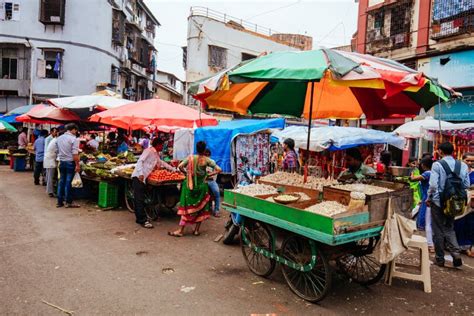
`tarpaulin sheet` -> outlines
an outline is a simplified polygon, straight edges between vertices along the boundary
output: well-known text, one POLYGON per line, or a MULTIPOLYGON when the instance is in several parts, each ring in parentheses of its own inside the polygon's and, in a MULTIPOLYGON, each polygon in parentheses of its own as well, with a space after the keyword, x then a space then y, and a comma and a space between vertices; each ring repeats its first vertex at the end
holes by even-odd
MULTIPOLYGON (((403 149, 405 144, 405 139, 394 134, 376 130, 352 127, 325 126, 311 129, 310 151, 322 151, 327 149, 332 150, 341 150, 362 145, 379 144, 389 144, 401 149, 403 149)), ((271 135, 278 138, 282 142, 287 138, 292 138, 295 142, 295 147, 305 149, 307 148, 307 136, 308 128, 301 126, 292 126, 280 131, 275 132, 271 135)))
POLYGON ((194 142, 195 146, 199 141, 205 141, 209 150, 211 151, 211 157, 222 169, 224 173, 232 173, 231 152, 231 145, 234 138, 239 135, 244 134, 251 134, 271 129, 279 128, 280 129, 284 128, 285 124, 285 119, 281 118, 276 119, 258 120, 247 119, 243 120, 224 121, 220 122, 218 126, 203 127, 195 130, 194 142))

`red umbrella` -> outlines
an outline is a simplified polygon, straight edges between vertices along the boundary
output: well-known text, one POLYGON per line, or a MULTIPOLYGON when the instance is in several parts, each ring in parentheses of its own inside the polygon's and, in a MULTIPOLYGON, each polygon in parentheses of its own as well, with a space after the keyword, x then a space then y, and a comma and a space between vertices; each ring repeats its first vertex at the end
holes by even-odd
POLYGON ((111 125, 121 128, 126 129, 138 130, 147 127, 173 127, 188 128, 217 125, 218 123, 216 119, 210 115, 204 114, 190 107, 160 99, 149 99, 125 105, 99 113, 95 114, 90 117, 90 121, 111 125))
POLYGON ((68 110, 64 109, 57 108, 52 106, 47 106, 43 104, 39 104, 26 113, 16 118, 17 121, 21 122, 43 124, 54 124, 58 122, 75 121, 80 121, 80 117, 74 113, 68 110))

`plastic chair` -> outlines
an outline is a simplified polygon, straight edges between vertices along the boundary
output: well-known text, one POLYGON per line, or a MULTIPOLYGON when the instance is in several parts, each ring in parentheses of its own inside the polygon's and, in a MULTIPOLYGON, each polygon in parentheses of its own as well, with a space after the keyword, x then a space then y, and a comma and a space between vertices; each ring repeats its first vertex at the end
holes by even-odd
POLYGON ((418 249, 420 256, 420 265, 418 266, 395 263, 396 259, 389 263, 388 272, 386 279, 386 284, 391 285, 393 277, 396 277, 409 280, 419 281, 423 282, 424 286, 424 292, 431 293, 431 282, 430 265, 429 252, 426 238, 418 235, 413 235, 411 239, 408 244, 408 247, 418 249), (397 271, 397 267, 413 268, 414 267, 421 269, 421 274, 412 273, 397 271))

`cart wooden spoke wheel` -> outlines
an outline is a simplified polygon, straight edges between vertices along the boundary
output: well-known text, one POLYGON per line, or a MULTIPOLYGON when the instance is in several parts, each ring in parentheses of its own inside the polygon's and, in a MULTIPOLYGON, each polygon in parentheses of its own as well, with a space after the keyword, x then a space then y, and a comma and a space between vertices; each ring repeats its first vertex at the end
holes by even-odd
POLYGON ((338 266, 341 271, 353 280, 353 281, 362 285, 371 285, 376 283, 384 276, 386 265, 378 262, 373 254, 373 251, 379 239, 373 237, 371 238, 363 239, 358 241, 353 244, 353 247, 350 252, 339 257, 336 261, 338 266))
POLYGON ((284 260, 281 266, 283 275, 291 290, 300 297, 310 302, 317 302, 322 300, 328 293, 331 286, 332 276, 328 260, 324 254, 318 249, 315 242, 305 237, 295 235, 291 235, 284 240, 281 251, 281 256, 284 260))
POLYGON ((129 212, 134 213, 135 211, 134 193, 132 183, 131 181, 125 181, 125 195, 124 193, 125 199, 125 203, 127 208, 129 212))
POLYGON ((271 275, 275 268, 276 264, 275 260, 272 258, 274 253, 274 239, 270 230, 267 225, 261 222, 249 219, 245 219, 245 221, 242 225, 241 230, 241 247, 244 258, 250 270, 255 274, 264 277, 271 275))

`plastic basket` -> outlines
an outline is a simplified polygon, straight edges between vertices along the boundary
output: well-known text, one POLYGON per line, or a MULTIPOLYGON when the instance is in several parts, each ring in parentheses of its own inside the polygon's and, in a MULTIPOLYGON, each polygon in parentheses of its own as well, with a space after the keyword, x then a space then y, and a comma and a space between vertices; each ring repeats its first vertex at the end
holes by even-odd
POLYGON ((100 182, 99 185, 98 206, 102 208, 117 207, 119 204, 118 199, 119 187, 116 185, 105 182, 100 182))

